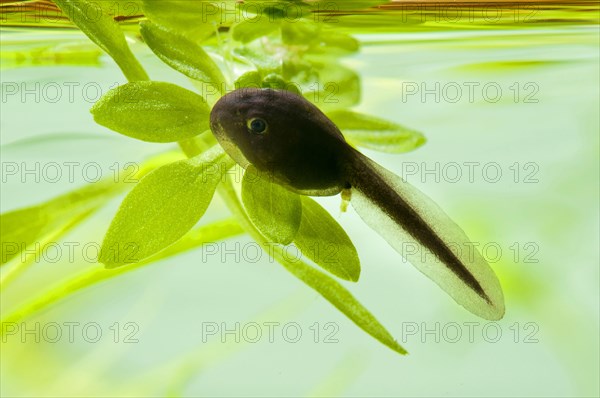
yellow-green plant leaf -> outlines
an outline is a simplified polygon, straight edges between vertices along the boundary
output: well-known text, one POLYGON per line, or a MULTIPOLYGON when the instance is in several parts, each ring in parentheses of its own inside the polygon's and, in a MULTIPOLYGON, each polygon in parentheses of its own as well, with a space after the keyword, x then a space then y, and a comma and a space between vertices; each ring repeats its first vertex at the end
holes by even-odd
POLYGON ((260 88, 262 81, 262 77, 260 73, 256 71, 250 71, 241 75, 234 83, 235 89, 251 87, 256 88, 260 88))
MULTIPOLYGON (((46 244, 53 242, 85 219, 112 197, 134 186, 137 181, 149 172, 159 166, 181 158, 181 151, 160 154, 145 161, 138 170, 131 173, 119 173, 118 179, 113 178, 107 178, 59 196, 41 204, 8 212, 0 215, 1 244, 0 249, 0 266, 19 255, 27 248, 28 252, 36 253, 43 249, 46 244)), ((27 256, 21 256, 22 263, 27 262, 27 256)))
POLYGON ((234 6, 234 0, 224 0, 220 2, 201 0, 194 1, 188 0, 143 0, 143 5, 144 15, 154 22, 188 37, 188 39, 199 42, 207 38, 217 32, 219 25, 225 21, 229 14, 222 12, 227 8, 232 10, 234 6))
POLYGON ((225 88, 225 79, 219 68, 208 54, 204 50, 201 46, 172 30, 149 21, 145 21, 140 24, 141 28, 140 31, 146 43, 155 54, 169 66, 191 78, 208 84, 215 88, 222 93, 225 88))
POLYGON ((76 25, 94 42, 111 56, 121 69, 129 81, 148 80, 148 76, 131 51, 119 26, 111 16, 107 13, 102 11, 96 3, 85 0, 53 0, 57 5, 68 18, 76 25))
POLYGON ((303 46, 306 52, 311 54, 313 58, 317 57, 334 59, 339 57, 345 53, 350 53, 358 51, 359 47, 359 41, 347 34, 338 32, 333 28, 324 28, 322 24, 307 20, 301 20, 299 21, 283 21, 281 28, 282 42, 289 45, 303 46))
POLYGON ((290 21, 286 21, 282 22, 281 29, 282 42, 286 44, 299 45, 307 46, 320 39, 321 29, 322 25, 310 20, 301 20, 297 21, 294 20, 290 21))
POLYGON ((333 305, 343 313, 358 326, 373 337, 396 352, 403 355, 407 352, 392 336, 378 320, 346 289, 342 285, 332 278, 300 260, 298 261, 289 261, 283 251, 280 247, 275 247, 273 251, 274 258, 295 276, 320 294, 333 305))
MULTIPOLYGON (((18 322, 27 318, 88 287, 163 259, 169 257, 174 256, 186 251, 200 247, 205 244, 225 239, 242 234, 243 230, 235 220, 229 219, 200 226, 193 229, 180 240, 165 250, 134 265, 111 270, 96 267, 52 287, 39 296, 31 298, 28 302, 7 314, 3 314, 3 318, 0 322, 18 322)), ((4 332, 4 328, 0 328, 0 337, 4 332)))
POLYGON ((256 67, 260 71, 266 73, 277 70, 280 66, 280 61, 275 57, 263 51, 254 49, 249 46, 235 47, 232 52, 235 61, 252 65, 256 67))
POLYGON ((338 32, 334 29, 330 28, 324 28, 323 24, 310 20, 293 20, 282 22, 281 30, 282 42, 286 44, 293 45, 308 46, 307 51, 311 53, 320 53, 329 56, 338 57, 341 49, 344 52, 356 52, 359 48, 359 44, 357 40, 348 34, 338 32))
POLYGON ((178 161, 158 168, 142 179, 123 201, 106 234, 100 252, 99 261, 110 268, 141 261, 159 252, 177 241, 189 231, 203 215, 211 201, 216 187, 225 171, 233 165, 232 161, 228 158, 220 147, 216 147, 194 158, 178 161))
POLYGON ((124 135, 144 141, 155 142, 174 142, 195 136, 209 129, 209 107, 202 97, 190 91, 170 83, 150 81, 128 83, 111 90, 104 95, 91 109, 95 121, 100 124, 124 135))
POLYGON ((107 198, 117 194, 126 188, 127 184, 119 183, 109 178, 83 187, 55 198, 42 204, 12 211, 0 215, 1 242, 0 249, 0 265, 4 264, 21 253, 26 249, 32 253, 41 251, 47 242, 57 238, 72 228, 98 208, 107 198))
POLYGON ((413 150, 424 144, 426 141, 425 137, 419 132, 389 121, 372 116, 346 110, 337 110, 328 112, 328 116, 335 123, 349 140, 357 145, 382 152, 395 153, 401 153, 413 150))
POLYGON ((242 200, 249 216, 256 227, 269 239, 274 243, 287 244, 291 243, 299 229, 302 216, 302 204, 299 196, 280 185, 271 181, 268 177, 262 176, 251 167, 247 168, 242 180, 242 200))
POLYGON ((287 81, 280 75, 276 73, 270 73, 264 77, 261 83, 261 88, 269 88, 289 91, 299 95, 302 95, 300 86, 293 82, 287 81))
POLYGON ((300 227, 293 243, 300 249, 302 253, 324 269, 345 280, 358 281, 360 273, 360 262, 357 251, 352 242, 344 230, 331 215, 316 202, 308 197, 302 197, 302 217, 300 227))
POLYGON ((292 274, 321 295, 344 314, 358 326, 383 344, 400 354, 407 354, 406 350, 398 343, 394 339, 381 323, 343 286, 333 278, 309 265, 301 259, 290 259, 282 245, 271 245, 255 227, 242 207, 230 181, 227 181, 219 187, 223 190, 223 196, 228 206, 237 217, 243 227, 261 246, 264 250, 292 274))
POLYGON ((248 43, 260 37, 266 36, 280 27, 280 19, 271 20, 265 15, 257 16, 257 20, 243 20, 236 24, 232 28, 232 36, 234 40, 244 43, 248 43))
POLYGON ((332 29, 323 29, 321 36, 321 50, 324 52, 330 52, 334 48, 345 51, 350 52, 354 52, 358 51, 360 46, 358 40, 351 36, 347 34, 338 32, 332 29))
POLYGON ((330 62, 326 63, 322 63, 312 62, 318 77, 317 81, 307 86, 308 91, 303 92, 304 97, 316 104, 323 110, 327 111, 337 109, 346 109, 355 105, 360 101, 361 92, 360 89, 360 78, 355 72, 339 64, 330 62))

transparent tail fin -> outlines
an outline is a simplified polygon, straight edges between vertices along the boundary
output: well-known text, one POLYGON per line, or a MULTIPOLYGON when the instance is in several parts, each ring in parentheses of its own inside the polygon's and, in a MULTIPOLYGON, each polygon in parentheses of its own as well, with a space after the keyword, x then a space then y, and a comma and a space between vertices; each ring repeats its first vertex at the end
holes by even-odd
POLYGON ((366 223, 383 237, 390 245, 419 270, 435 282, 458 303, 474 314, 489 320, 496 320, 503 317, 505 310, 502 289, 494 272, 460 227, 450 219, 434 201, 399 177, 380 166, 360 153, 356 152, 349 178, 352 188, 351 205, 366 223))

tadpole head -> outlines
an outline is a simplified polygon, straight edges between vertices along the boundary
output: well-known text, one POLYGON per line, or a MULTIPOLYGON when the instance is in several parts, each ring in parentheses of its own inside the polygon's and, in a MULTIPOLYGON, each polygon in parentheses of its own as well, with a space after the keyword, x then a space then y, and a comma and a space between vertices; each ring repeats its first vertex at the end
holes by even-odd
POLYGON ((339 147, 345 143, 341 134, 335 125, 314 105, 302 97, 289 91, 269 89, 243 88, 231 92, 221 97, 213 107, 210 117, 211 130, 225 151, 240 165, 246 168, 250 163, 259 170, 270 174, 294 190, 315 192, 336 183, 337 188, 339 147))
MULTIPOLYGON (((220 144, 229 155, 239 164, 245 168, 251 162, 246 158, 245 153, 252 147, 258 147, 263 145, 258 141, 262 138, 250 134, 247 127, 250 115, 254 115, 259 114, 261 109, 264 109, 265 105, 260 92, 254 92, 250 89, 240 89, 227 94, 220 98, 214 106, 210 115, 210 124, 212 132, 220 144)), ((260 120, 264 120, 261 116, 260 120)))

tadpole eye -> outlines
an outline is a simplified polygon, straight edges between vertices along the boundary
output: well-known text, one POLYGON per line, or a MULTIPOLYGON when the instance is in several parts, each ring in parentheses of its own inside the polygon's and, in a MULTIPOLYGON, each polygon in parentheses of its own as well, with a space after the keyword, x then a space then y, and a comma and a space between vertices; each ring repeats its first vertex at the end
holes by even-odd
POLYGON ((247 125, 249 132, 257 134, 263 134, 266 132, 267 128, 267 124, 263 119, 259 118, 253 118, 248 120, 247 125))

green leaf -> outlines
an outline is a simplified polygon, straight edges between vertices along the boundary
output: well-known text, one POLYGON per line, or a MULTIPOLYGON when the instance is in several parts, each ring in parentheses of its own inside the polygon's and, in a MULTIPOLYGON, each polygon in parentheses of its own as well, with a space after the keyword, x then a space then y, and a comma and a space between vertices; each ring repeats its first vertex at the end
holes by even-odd
POLYGON ((289 55, 283 59, 281 67, 281 73, 284 79, 291 81, 302 86, 302 87, 313 84, 313 86, 318 79, 318 74, 312 63, 304 59, 299 59, 297 56, 289 55))
POLYGON ((141 180, 123 201, 106 234, 100 252, 99 261, 110 268, 138 262, 157 253, 177 241, 189 231, 203 215, 211 201, 215 190, 223 175, 233 164, 220 147, 216 147, 194 158, 178 161, 156 169, 141 180))
POLYGON ((234 48, 232 52, 235 61, 246 63, 255 66, 259 71, 268 73, 270 71, 275 71, 279 69, 280 65, 279 60, 261 49, 254 50, 248 46, 234 48))
POLYGON ((302 215, 302 204, 299 196, 276 183, 269 181, 268 177, 262 176, 251 167, 247 167, 242 180, 242 199, 248 215, 256 227, 269 239, 275 243, 288 244, 292 242, 300 227, 302 215))
POLYGON ((318 80, 311 84, 307 85, 308 90, 303 92, 304 97, 316 104, 323 110, 345 109, 356 105, 360 100, 360 78, 355 72, 339 64, 331 63, 320 63, 314 62, 313 65, 318 75, 318 80))
MULTIPOLYGON (((64 282, 52 287, 37 297, 35 297, 8 314, 3 313, 3 318, 0 322, 19 322, 47 308, 85 288, 134 270, 160 260, 166 257, 174 256, 186 251, 203 246, 205 244, 229 238, 244 232, 235 219, 227 219, 198 227, 193 229, 180 240, 167 249, 132 266, 109 270, 105 268, 95 267, 64 282)), ((4 332, 4 328, 1 328, 0 335, 4 332)))
POLYGON ((324 269, 345 280, 358 281, 360 273, 360 262, 357 251, 352 242, 344 230, 331 215, 316 202, 308 197, 302 197, 302 218, 300 227, 293 243, 300 249, 302 253, 324 269))
POLYGON ((232 31, 231 33, 234 40, 244 43, 248 43, 261 37, 265 36, 278 29, 281 24, 279 19, 271 20, 265 16, 258 16, 256 21, 252 19, 248 20, 243 20, 232 27, 232 31))
POLYGON ((242 207, 230 181, 227 181, 219 187, 223 190, 223 196, 228 206, 237 217, 243 227, 261 246, 265 251, 282 265, 287 270, 321 295, 344 314, 358 326, 379 341, 393 350, 401 354, 407 354, 404 349, 366 308, 346 289, 334 279, 307 264, 300 259, 290 260, 289 255, 284 251, 285 247, 278 245, 272 245, 266 241, 264 236, 257 230, 249 219, 247 214, 242 207))
MULTIPOLYGON (((56 208, 55 203, 49 203, 44 205, 34 206, 5 213, 0 216, 0 228, 2 232, 2 240, 0 250, 0 265, 3 265, 27 249, 26 253, 38 253, 42 251, 44 246, 76 225, 91 213, 92 207, 87 208, 80 206, 69 206, 69 213, 56 208)), ((25 263, 24 255, 20 260, 25 263)))
POLYGON ((358 51, 360 46, 358 40, 351 36, 343 33, 338 32, 332 29, 324 29, 321 35, 321 50, 325 52, 331 52, 332 48, 337 48, 337 49, 349 52, 354 52, 358 51))
POLYGON ((289 91, 299 95, 302 95, 300 87, 296 84, 292 82, 287 81, 280 75, 276 73, 270 73, 262 79, 261 88, 269 88, 289 91))
POLYGON ((256 71, 250 71, 243 74, 235 81, 234 85, 235 89, 251 87, 256 88, 260 88, 262 83, 262 77, 260 73, 256 71))
POLYGON ((286 256, 281 247, 274 247, 272 252, 276 260, 282 264, 286 269, 320 294, 343 313, 358 326, 380 342, 398 353, 403 355, 407 353, 405 349, 397 342, 385 328, 352 294, 339 283, 332 278, 312 267, 300 260, 292 262, 286 256))
POLYGON ((141 28, 140 31, 145 41, 154 53, 166 63, 173 68, 191 78, 208 84, 215 88, 222 94, 225 89, 225 79, 219 68, 208 54, 199 45, 174 31, 149 21, 145 21, 140 24, 141 28))
MULTIPOLYGON (((119 173, 119 179, 108 178, 61 195, 41 204, 8 212, 0 215, 0 226, 2 243, 0 247, 0 266, 19 255, 26 248, 39 253, 46 244, 53 242, 85 219, 112 197, 133 186, 139 179, 152 170, 157 167, 181 158, 181 151, 160 154, 144 161, 139 170, 132 173, 119 173)), ((21 264, 25 264, 29 258, 23 256, 21 264)), ((3 277, 3 283, 7 280, 3 277)))
POLYGON ((2 233, 0 252, 0 265, 4 264, 21 253, 27 248, 37 251, 42 250, 44 245, 62 235, 83 220, 95 210, 109 197, 118 193, 126 188, 126 184, 116 182, 111 179, 106 179, 62 195, 42 204, 5 213, 0 216, 0 229, 2 233))
POLYGON ((307 46, 320 39, 321 25, 312 21, 304 20, 299 21, 283 22, 281 28, 281 35, 283 43, 291 45, 300 45, 307 46))
POLYGON ((148 80, 148 76, 131 51, 119 26, 110 15, 102 10, 97 3, 84 0, 56 0, 54 1, 67 17, 76 25, 95 43, 112 57, 121 69, 129 81, 148 80))
POLYGON ((283 22, 281 28, 282 42, 289 45, 296 45, 308 47, 306 51, 312 53, 320 53, 328 56, 339 57, 340 53, 334 50, 341 50, 344 52, 356 52, 359 48, 359 42, 348 34, 338 32, 331 28, 324 28, 323 24, 308 20, 298 20, 300 21, 283 22))
POLYGON ((348 140, 356 144, 371 149, 391 153, 401 153, 411 151, 423 145, 426 141, 425 137, 419 132, 389 121, 372 116, 346 110, 336 110, 326 114, 341 130, 348 140))
POLYGON ((192 41, 199 42, 204 40, 213 34, 217 32, 219 25, 224 22, 228 15, 222 11, 224 7, 234 8, 234 0, 224 0, 218 3, 211 1, 200 0, 196 1, 184 0, 143 0, 143 5, 144 15, 152 21, 169 29, 185 36, 192 41))
POLYGON ((128 83, 111 90, 102 97, 91 109, 94 119, 97 123, 129 137, 151 142, 174 142, 195 136, 209 129, 209 107, 202 97, 190 91, 173 84, 164 82, 148 81, 128 83))

